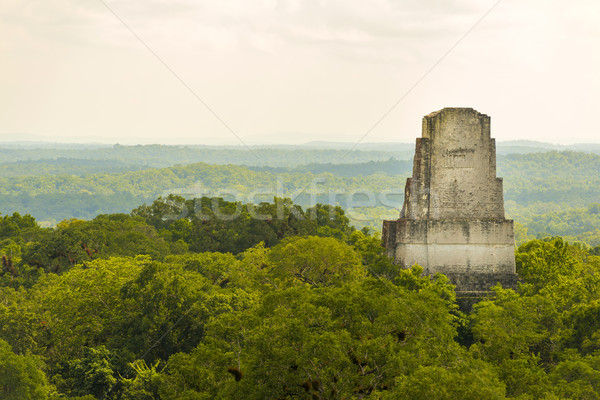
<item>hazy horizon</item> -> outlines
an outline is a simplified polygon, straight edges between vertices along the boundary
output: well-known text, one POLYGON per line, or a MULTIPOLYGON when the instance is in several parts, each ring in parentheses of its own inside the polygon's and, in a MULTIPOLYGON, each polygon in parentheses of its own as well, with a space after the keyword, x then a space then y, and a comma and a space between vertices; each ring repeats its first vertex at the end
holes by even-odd
MULTIPOLYGON (((14 145, 33 146, 38 144, 47 146, 58 145, 87 145, 110 146, 120 145, 127 146, 148 146, 155 145, 174 146, 238 147, 243 148, 247 146, 319 146, 325 148, 330 145, 347 146, 356 148, 388 144, 393 145, 409 145, 414 146, 416 137, 411 141, 364 141, 359 143, 346 141, 324 140, 315 140, 292 143, 282 143, 262 141, 248 141, 244 143, 222 144, 180 143, 162 143, 158 142, 136 143, 115 142, 96 140, 91 139, 78 141, 68 138, 56 140, 42 136, 32 135, 21 135, 15 134, 15 136, 0 136, 0 146, 5 145, 14 145)), ((521 139, 509 140, 496 140, 497 144, 507 144, 541 146, 568 147, 588 144, 600 146, 600 141, 594 142, 578 142, 556 143, 538 140, 521 139)))
POLYGON ((518 2, 503 0, 404 1, 382 0, 269 1, 159 0, 148 2, 105 0, 88 3, 66 0, 49 3, 36 0, 6 0, 0 8, 0 50, 3 56, 0 72, 0 140, 14 136, 46 141, 139 144, 153 143, 202 145, 297 144, 316 140, 351 142, 413 142, 420 134, 422 116, 445 107, 471 107, 492 117, 492 135, 498 142, 523 139, 561 144, 600 143, 595 114, 600 110, 600 3, 592 0, 576 0, 566 3, 525 0, 518 2))

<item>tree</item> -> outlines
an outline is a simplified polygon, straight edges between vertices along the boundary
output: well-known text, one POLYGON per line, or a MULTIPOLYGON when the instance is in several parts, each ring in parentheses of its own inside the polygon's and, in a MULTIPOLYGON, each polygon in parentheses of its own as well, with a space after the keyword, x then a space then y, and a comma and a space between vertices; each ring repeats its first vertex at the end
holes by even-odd
POLYGON ((46 323, 37 311, 35 302, 32 302, 27 292, 23 287, 18 290, 5 287, 0 287, 0 338, 6 341, 11 347, 16 354, 38 353, 38 340, 44 333, 46 323))
POLYGON ((42 370, 43 364, 39 358, 29 355, 18 355, 13 353, 9 345, 4 340, 0 339, 0 397, 5 400, 43 400, 48 399, 52 388, 48 383, 45 375, 42 370))
POLYGON ((505 399, 505 386, 493 369, 491 365, 477 360, 473 360, 464 355, 455 362, 443 367, 439 366, 419 366, 412 374, 398 377, 395 386, 391 391, 383 392, 382 399, 419 399, 438 400, 469 399, 473 400, 484 399, 505 399))
POLYGON ((546 240, 534 240, 521 245, 518 249, 516 255, 516 265, 518 276, 532 286, 533 293, 540 290, 545 286, 557 282, 560 276, 568 276, 573 277, 583 273, 586 268, 584 261, 587 252, 580 246, 571 245, 560 238, 553 238, 546 240))
POLYGON ((186 249, 176 245, 171 245, 158 235, 153 227, 145 223, 143 218, 129 216, 125 214, 114 214, 112 215, 100 215, 91 221, 73 219, 60 222, 55 229, 51 230, 28 248, 23 257, 24 261, 32 265, 43 267, 48 272, 63 272, 78 264, 101 258, 107 258, 113 256, 124 256, 149 255, 156 259, 161 259, 170 252, 175 254, 186 249))
POLYGON ((334 238, 323 238, 311 236, 305 238, 297 237, 288 239, 273 248, 269 254, 269 259, 272 265, 271 274, 283 282, 290 282, 295 281, 315 285, 328 285, 337 284, 347 281, 359 280, 364 278, 366 271, 355 251, 348 245, 334 238))
POLYGON ((539 294, 525 297, 520 296, 512 290, 494 287, 494 297, 476 304, 471 315, 472 330, 475 343, 470 348, 470 352, 476 358, 492 363, 507 386, 507 394, 511 396, 528 395, 538 397, 549 391, 550 385, 544 369, 551 365, 560 347, 563 325, 559 313, 551 300, 539 294))
POLYGON ((54 377, 58 382, 58 387, 61 392, 67 393, 71 396, 79 396, 92 395, 98 398, 102 398, 109 394, 117 380, 110 361, 114 357, 106 347, 102 346, 95 347, 97 348, 84 347, 80 358, 72 359, 61 363, 58 374, 54 377))
POLYGON ((66 360, 82 358, 83 347, 95 348, 106 343, 107 339, 116 334, 114 330, 118 321, 124 316, 124 305, 121 296, 121 291, 125 284, 135 279, 146 264, 150 262, 149 257, 139 256, 135 258, 113 258, 106 260, 95 260, 83 265, 76 266, 62 275, 48 274, 42 277, 30 291, 31 300, 38 315, 41 334, 36 336, 39 347, 46 347, 45 355, 51 368, 66 360))
POLYGON ((386 255, 386 249, 382 247, 380 237, 373 235, 369 235, 361 231, 355 231, 350 235, 349 242, 361 257, 363 263, 367 268, 371 275, 377 277, 381 276, 387 279, 392 280, 397 277, 401 267, 394 264, 392 259, 386 255))
POLYGON ((164 396, 168 399, 242 398, 251 399, 276 398, 351 398, 384 392, 393 388, 397 377, 411 374, 420 365, 446 365, 454 360, 459 349, 453 339, 456 334, 456 320, 449 312, 445 303, 431 290, 412 291, 399 287, 384 279, 366 278, 362 280, 343 282, 328 286, 295 285, 265 292, 256 306, 242 311, 222 314, 210 321, 207 326, 205 339, 190 354, 177 354, 172 356, 164 373, 164 396))

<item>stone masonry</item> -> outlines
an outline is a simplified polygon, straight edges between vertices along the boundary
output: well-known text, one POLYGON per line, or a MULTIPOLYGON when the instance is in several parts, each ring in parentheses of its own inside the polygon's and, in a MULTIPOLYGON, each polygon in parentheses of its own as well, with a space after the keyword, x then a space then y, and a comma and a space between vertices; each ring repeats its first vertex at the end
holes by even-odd
POLYGON ((517 277, 515 270, 513 221, 505 219, 504 210, 502 178, 496 178, 496 157, 495 140, 490 137, 490 117, 469 108, 446 108, 423 117, 422 137, 417 139, 412 178, 407 178, 404 203, 399 220, 383 222, 382 243, 398 265, 408 267, 418 263, 427 274, 443 273, 455 284, 459 298, 479 297, 499 282, 505 287, 516 288, 517 277))

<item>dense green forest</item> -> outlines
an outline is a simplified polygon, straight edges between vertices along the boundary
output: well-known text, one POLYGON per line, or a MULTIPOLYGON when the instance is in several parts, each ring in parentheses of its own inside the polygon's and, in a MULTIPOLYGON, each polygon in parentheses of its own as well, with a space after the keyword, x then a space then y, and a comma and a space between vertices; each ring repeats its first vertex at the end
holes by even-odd
MULTIPOLYGON (((516 249, 517 271, 521 280, 517 291, 498 287, 467 314, 458 309, 454 288, 443 275, 421 276, 421 267, 402 269, 390 263, 379 244, 379 238, 365 229, 356 231, 341 207, 318 204, 307 210, 289 199, 275 198, 269 203, 248 204, 207 197, 192 199, 170 195, 137 207, 129 213, 100 215, 88 221, 73 219, 62 221, 52 228, 42 228, 31 215, 12 214, 0 217, 0 397, 7 400, 36 399, 125 399, 129 400, 208 399, 600 399, 600 246, 573 245, 558 237, 527 241, 516 249)), ((586 212, 597 212, 597 205, 586 212)))
MULTIPOLYGON (((182 146, 106 146, 92 150, 86 148, 42 149, 4 149, 7 156, 0 164, 0 213, 29 213, 47 227, 69 218, 91 219, 100 214, 127 213, 142 203, 151 203, 155 198, 173 193, 187 197, 218 196, 233 201, 251 202, 271 201, 273 197, 288 197, 307 209, 318 203, 341 205, 355 227, 379 230, 383 219, 397 218, 402 203, 405 180, 412 173, 412 161, 395 159, 389 155, 395 152, 368 147, 363 150, 308 148, 257 148, 267 161, 264 165, 214 165, 206 162, 186 163, 193 160, 233 160, 243 149, 198 148, 182 146), (51 151, 56 151, 55 158, 47 158, 51 151), (151 165, 170 165, 158 168, 151 165), (10 161, 10 156, 21 161, 10 161)), ((525 154, 506 154, 498 156, 498 175, 504 178, 506 214, 520 225, 520 242, 533 238, 558 235, 593 245, 600 244, 597 228, 598 214, 594 212, 594 204, 600 203, 600 155, 590 153, 548 151, 525 154)), ((515 143, 509 148, 526 147, 527 143, 515 143)), ((246 161, 247 155, 235 160, 236 164, 246 161)))
POLYGON ((562 236, 566 239, 573 242, 582 242, 596 245, 600 245, 600 203, 595 203, 585 208, 577 208, 540 214, 525 214, 521 217, 520 221, 527 229, 525 240, 537 237, 558 236, 562 236))

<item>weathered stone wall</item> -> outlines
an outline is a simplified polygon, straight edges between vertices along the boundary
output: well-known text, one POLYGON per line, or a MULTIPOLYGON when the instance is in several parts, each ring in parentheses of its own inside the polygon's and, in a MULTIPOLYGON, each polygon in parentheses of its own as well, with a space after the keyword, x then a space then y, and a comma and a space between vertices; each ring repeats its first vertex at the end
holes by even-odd
POLYGON ((405 194, 407 199, 401 217, 417 219, 433 219, 462 218, 477 219, 504 218, 502 179, 496 177, 495 140, 490 138, 490 117, 468 108, 447 108, 423 117, 423 137, 417 140, 412 179, 408 179, 405 194))
POLYGON ((398 264, 405 266, 410 266, 418 264, 424 267, 426 273, 433 274, 437 272, 446 273, 515 273, 513 225, 511 220, 470 220, 466 219, 424 220, 414 220, 402 218, 395 221, 385 221, 386 236, 384 244, 388 250, 388 254, 395 259, 398 264))
POLYGON ((432 274, 440 272, 449 276, 459 291, 481 291, 495 284, 494 280, 509 286, 515 286, 517 277, 515 271, 513 222, 504 218, 502 179, 496 177, 496 160, 495 141, 490 136, 490 117, 469 108, 446 108, 423 117, 422 138, 417 138, 412 178, 408 178, 405 189, 405 200, 399 220, 383 222, 383 244, 397 263, 406 267, 418 264, 424 267, 426 273, 432 274), (484 275, 490 279, 481 280, 484 275), (477 276, 476 280, 468 278, 477 276))

